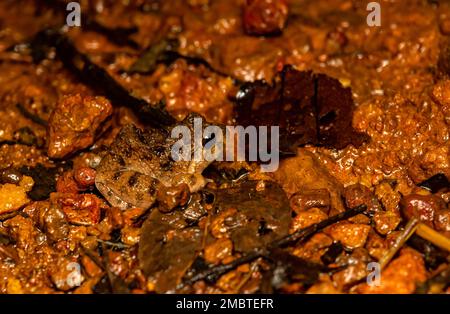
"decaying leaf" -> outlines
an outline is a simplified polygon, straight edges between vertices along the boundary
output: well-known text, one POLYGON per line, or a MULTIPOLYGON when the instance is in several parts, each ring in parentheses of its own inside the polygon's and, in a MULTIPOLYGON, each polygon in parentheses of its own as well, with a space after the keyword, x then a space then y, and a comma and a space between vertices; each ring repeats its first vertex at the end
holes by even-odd
POLYGON ((368 139, 367 135, 355 131, 352 126, 352 118, 354 107, 350 88, 344 88, 338 80, 323 74, 315 74, 309 71, 297 71, 291 66, 285 66, 270 85, 261 81, 243 84, 237 96, 237 123, 243 125, 280 126, 280 151, 295 151, 295 147, 303 145, 310 144, 332 148, 341 149, 350 144, 359 146, 368 139))
MULTIPOLYGON (((219 190, 209 190, 205 192, 214 199, 209 219, 212 224, 224 217, 223 214, 232 211, 233 215, 227 216, 221 228, 232 241, 234 250, 238 252, 249 252, 257 248, 262 248, 275 240, 287 235, 291 218, 288 199, 280 186, 273 182, 266 182, 262 185, 256 181, 247 181, 237 186, 219 190)), ((193 224, 190 216, 187 212, 192 210, 189 206, 183 211, 175 211, 168 214, 163 214, 158 210, 154 210, 142 227, 142 232, 139 247, 139 255, 140 265, 144 272, 155 285, 155 291, 160 292, 165 292, 175 289, 188 270, 195 266, 194 262, 201 252, 203 235, 213 240, 214 227, 208 227, 208 232, 193 224)), ((192 268, 188 277, 196 276, 196 271, 192 268)), ((210 197, 204 201, 210 203, 210 197)), ((197 200, 193 206, 198 206, 197 200)), ((198 271, 204 270, 203 266, 198 271)))
POLYGON ((214 214, 219 216, 222 212, 232 209, 236 209, 236 214, 229 218, 226 225, 229 226, 230 237, 233 242, 234 249, 239 252, 248 252, 257 248, 263 247, 275 240, 287 235, 291 218, 291 213, 288 200, 285 193, 277 183, 268 181, 263 183, 263 188, 257 188, 257 181, 247 181, 235 187, 214 191, 210 191, 215 195, 214 208, 214 214))
POLYGON ((163 214, 158 210, 154 210, 142 227, 141 240, 139 244, 139 256, 140 266, 144 272, 155 284, 155 292, 165 292, 175 288, 180 281, 186 271, 193 262, 201 246, 202 232, 200 228, 195 226, 190 227, 183 216, 182 212, 177 211, 167 214, 163 214))

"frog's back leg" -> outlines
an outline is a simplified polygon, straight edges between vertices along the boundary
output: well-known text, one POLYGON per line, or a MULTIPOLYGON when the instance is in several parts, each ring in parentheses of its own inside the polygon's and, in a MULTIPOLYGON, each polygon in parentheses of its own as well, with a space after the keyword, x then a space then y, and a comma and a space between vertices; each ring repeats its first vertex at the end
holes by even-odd
POLYGON ((126 170, 119 171, 106 171, 99 174, 96 178, 96 187, 111 205, 122 209, 123 210, 134 207, 147 208, 151 207, 155 201, 157 180, 149 176, 136 171, 126 170))

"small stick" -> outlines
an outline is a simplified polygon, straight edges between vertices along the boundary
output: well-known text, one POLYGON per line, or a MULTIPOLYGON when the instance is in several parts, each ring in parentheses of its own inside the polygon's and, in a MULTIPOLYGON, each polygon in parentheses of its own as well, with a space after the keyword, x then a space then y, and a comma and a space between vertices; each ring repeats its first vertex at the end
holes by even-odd
POLYGON ((56 55, 67 69, 79 77, 81 81, 91 87, 100 91, 109 99, 114 103, 128 106, 134 110, 144 122, 149 123, 156 127, 161 127, 174 124, 176 121, 166 110, 162 108, 162 104, 150 104, 145 99, 134 96, 133 93, 123 86, 103 68, 91 61, 87 55, 79 51, 68 37, 57 30, 53 29, 47 29, 40 32, 36 35, 31 43, 31 50, 38 50, 38 46, 53 46, 56 50, 56 55))
POLYGON ((333 224, 339 221, 347 219, 357 215, 363 212, 367 209, 366 205, 360 205, 355 207, 354 207, 320 222, 312 225, 306 228, 299 230, 292 234, 271 243, 269 247, 272 248, 284 247, 295 242, 305 239, 328 226, 333 224))
POLYGON ((256 261, 251 264, 249 272, 245 276, 238 285, 234 292, 234 293, 239 294, 240 291, 245 284, 249 281, 253 274, 257 269, 258 263, 258 261, 256 261))
POLYGON ((396 240, 393 246, 392 247, 384 257, 379 261, 381 270, 388 264, 398 251, 414 233, 416 230, 418 223, 418 219, 414 217, 408 223, 405 227, 405 228, 396 240))
POLYGON ((359 205, 359 206, 346 210, 346 211, 331 217, 321 222, 312 225, 306 228, 299 230, 292 234, 275 241, 270 244, 265 248, 258 248, 227 264, 216 266, 199 273, 181 283, 180 288, 184 285, 191 285, 197 281, 205 279, 210 280, 215 279, 227 272, 241 265, 252 261, 261 257, 267 257, 272 249, 284 247, 288 245, 305 239, 328 226, 342 220, 350 218, 365 211, 368 207, 365 205, 359 205))
POLYGON ((130 246, 123 243, 118 242, 114 242, 98 239, 97 238, 97 242, 102 243, 109 246, 114 247, 121 249, 125 249, 130 247, 130 246))
POLYGON ((437 246, 437 247, 441 248, 450 252, 450 239, 446 237, 440 233, 426 225, 422 223, 420 223, 417 227, 416 233, 421 237, 437 246))
POLYGON ((48 123, 48 122, 37 115, 30 112, 21 104, 17 102, 16 107, 23 116, 28 119, 42 126, 47 127, 48 123))

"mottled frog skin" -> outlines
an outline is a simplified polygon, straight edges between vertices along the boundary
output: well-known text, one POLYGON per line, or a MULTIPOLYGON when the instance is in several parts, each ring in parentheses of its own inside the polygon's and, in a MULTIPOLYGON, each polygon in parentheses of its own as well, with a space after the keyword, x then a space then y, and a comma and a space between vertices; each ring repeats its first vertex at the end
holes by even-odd
MULTIPOLYGON (((95 186, 111 205, 123 209, 135 207, 148 208, 152 206, 156 199, 156 192, 159 184, 170 186, 186 183, 189 187, 190 192, 196 192, 206 184, 206 179, 200 174, 211 163, 207 161, 172 161, 171 156, 171 147, 179 139, 171 139, 170 134, 171 128, 165 129, 150 128, 142 130, 131 124, 122 128, 106 155, 102 159, 97 169, 95 186)), ((192 130, 194 115, 190 115, 182 122, 192 130)), ((204 123, 203 128, 208 125, 204 123)))

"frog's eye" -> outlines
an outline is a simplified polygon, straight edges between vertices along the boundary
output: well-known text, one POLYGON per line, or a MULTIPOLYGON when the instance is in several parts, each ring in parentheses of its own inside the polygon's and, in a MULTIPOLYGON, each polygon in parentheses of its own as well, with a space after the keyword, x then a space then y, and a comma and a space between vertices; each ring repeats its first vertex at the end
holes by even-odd
POLYGON ((208 191, 204 191, 202 194, 204 202, 207 204, 213 204, 215 200, 215 195, 212 193, 208 191))

